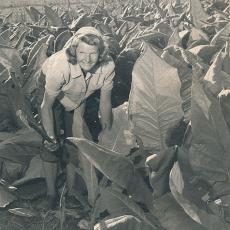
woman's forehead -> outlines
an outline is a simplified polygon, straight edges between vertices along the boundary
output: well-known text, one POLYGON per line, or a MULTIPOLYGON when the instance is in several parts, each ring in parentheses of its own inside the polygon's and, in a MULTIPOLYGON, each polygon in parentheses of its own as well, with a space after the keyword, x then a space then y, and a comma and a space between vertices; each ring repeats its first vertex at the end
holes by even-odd
POLYGON ((96 45, 90 45, 82 41, 80 41, 77 47, 77 51, 83 51, 88 52, 92 51, 94 52, 98 52, 98 46, 96 45))

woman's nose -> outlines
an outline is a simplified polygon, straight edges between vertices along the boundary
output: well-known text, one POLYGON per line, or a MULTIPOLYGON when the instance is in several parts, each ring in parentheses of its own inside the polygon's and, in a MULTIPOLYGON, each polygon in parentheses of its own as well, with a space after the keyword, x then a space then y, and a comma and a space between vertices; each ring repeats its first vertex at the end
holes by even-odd
POLYGON ((91 61, 91 58, 89 54, 86 54, 85 59, 88 63, 89 62, 91 61))

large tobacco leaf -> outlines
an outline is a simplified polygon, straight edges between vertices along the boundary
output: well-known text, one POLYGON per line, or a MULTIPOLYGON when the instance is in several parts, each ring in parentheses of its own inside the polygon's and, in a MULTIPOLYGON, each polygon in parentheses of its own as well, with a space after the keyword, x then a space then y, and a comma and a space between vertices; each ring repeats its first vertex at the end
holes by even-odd
POLYGON ((25 41, 25 37, 28 33, 29 32, 29 28, 26 26, 18 26, 17 28, 10 37, 10 45, 11 43, 12 47, 14 47, 20 49, 18 48, 23 48, 23 46, 22 42, 25 41))
POLYGON ((149 174, 149 181, 153 189, 153 194, 155 199, 160 197, 170 191, 169 186, 169 175, 174 163, 176 159, 177 149, 173 147, 171 147, 159 153, 151 155, 152 156, 147 157, 145 165, 149 168, 150 173, 149 174))
POLYGON ((201 4, 201 1, 199 0, 190 0, 190 11, 194 25, 198 28, 201 28, 204 24, 204 23, 208 18, 208 16, 204 10, 201 4))
POLYGON ((11 105, 13 109, 15 114, 20 118, 21 114, 27 114, 25 115, 31 119, 34 119, 29 101, 25 99, 24 93, 22 87, 21 89, 21 84, 18 79, 17 77, 17 73, 11 73, 12 75, 8 80, 4 82, 4 91, 9 99, 10 103, 10 107, 11 105))
POLYGON ((91 141, 85 139, 79 138, 68 138, 71 142, 79 148, 79 152, 85 156, 91 163, 95 167, 105 175, 109 179, 113 182, 117 184, 121 187, 127 190, 128 194, 132 196, 135 201, 145 204, 151 210, 152 202, 152 195, 150 190, 145 183, 140 175, 135 169, 133 163, 128 159, 115 152, 110 150, 91 141))
POLYGON ((101 139, 101 140, 100 144, 105 147, 124 156, 129 154, 130 151, 133 146, 134 148, 134 138, 131 133, 130 130, 130 126, 128 118, 128 113, 127 108, 128 104, 127 102, 123 104, 114 109, 113 110, 113 124, 110 131, 106 132, 106 133, 101 139))
POLYGON ((49 23, 50 26, 61 27, 63 26, 63 23, 57 12, 56 12, 50 7, 45 5, 44 8, 45 14, 49 23))
POLYGON ((208 230, 208 229, 200 225, 190 218, 191 217, 184 212, 184 211, 177 202, 176 202, 171 193, 169 193, 155 200, 154 205, 154 209, 153 207, 154 214, 159 220, 161 224, 165 230, 194 230, 208 230))
POLYGON ((219 47, 218 46, 206 45, 199 45, 194 47, 190 49, 189 48, 189 52, 194 53, 192 54, 197 55, 201 58, 207 63, 210 63, 211 60, 214 54, 215 54, 219 51, 219 47))
MULTIPOLYGON (((223 112, 224 117, 230 131, 230 119, 229 115, 230 109, 229 99, 230 95, 230 91, 228 87, 224 87, 220 93, 219 92, 218 96, 221 106, 221 108, 223 112)), ((230 79, 230 50, 229 45, 230 47, 230 42, 227 42, 223 59, 222 66, 224 72, 228 74, 228 79, 230 79)))
POLYGON ((42 37, 35 43, 33 45, 29 52, 27 60, 28 60, 27 62, 28 66, 29 64, 36 53, 42 44, 46 43, 50 37, 50 35, 45 35, 47 36, 42 37))
POLYGON ((3 22, 3 24, 7 24, 10 23, 11 20, 13 15, 13 11, 11 11, 4 17, 3 22))
POLYGON ((217 55, 215 59, 210 67, 204 77, 206 87, 213 95, 217 96, 223 88, 224 89, 228 89, 230 85, 230 75, 226 72, 228 72, 228 69, 226 68, 229 64, 229 60, 227 56, 223 57, 223 55, 221 51, 217 54, 217 55), (224 69, 225 71, 222 70, 224 69))
POLYGON ((216 34, 212 39, 210 43, 211 45, 215 45, 219 44, 222 45, 222 42, 226 40, 226 39, 229 35, 230 28, 230 24, 229 22, 226 26, 216 33, 216 34))
POLYGON ((39 21, 39 20, 42 15, 37 9, 31 6, 27 7, 29 8, 26 7, 24 8, 26 12, 29 16, 31 20, 35 23, 39 21))
POLYGON ((181 39, 179 35, 179 29, 180 28, 176 27, 173 32, 169 38, 167 46, 177 45, 180 46, 181 44, 181 39))
MULTIPOLYGON (((18 116, 18 117, 22 118, 23 116, 30 120, 30 123, 36 123, 34 116, 32 113, 32 110, 30 102, 26 99, 24 90, 22 87, 25 79, 21 72, 20 68, 22 63, 22 60, 17 50, 9 47, 1 46, 0 49, 1 63, 8 69, 9 69, 10 74, 8 79, 3 83, 4 92, 7 96, 9 98, 10 104, 11 106, 12 104, 13 109, 18 116)), ((46 44, 42 50, 41 48, 41 55, 38 55, 36 62, 37 65, 36 68, 40 67, 41 63, 47 58, 45 52, 47 48, 46 44)), ((18 123, 22 126, 21 121, 20 123, 18 119, 18 123)), ((39 51, 38 49, 38 54, 40 54, 39 51)))
POLYGON ((191 96, 192 76, 192 71, 185 62, 180 60, 178 55, 176 51, 176 47, 174 48, 174 52, 170 52, 169 48, 168 50, 166 49, 161 56, 166 62, 176 68, 177 68, 179 77, 181 82, 181 86, 180 93, 182 101, 182 107, 184 114, 185 120, 189 121, 190 120, 191 106, 191 96))
MULTIPOLYGON (((202 30, 195 27, 192 27, 190 31, 188 42, 188 48, 192 46, 194 47, 195 42, 198 46, 197 42, 202 42, 206 44, 209 44, 209 38, 207 34, 203 31, 202 30)), ((201 45, 200 43, 199 45, 201 45)))
POLYGON ((62 49, 68 40, 72 37, 72 33, 68 30, 66 30, 62 32, 56 37, 54 44, 54 48, 55 52, 56 52, 62 49))
POLYGON ((32 158, 37 154, 39 154, 40 150, 41 143, 41 139, 35 131, 27 129, 24 129, 17 132, 14 137, 8 139, 0 143, 0 156, 2 159, 6 159, 12 162, 20 163, 25 165, 25 164, 29 163, 32 158))
POLYGON ((121 48, 125 48, 126 44, 128 44, 130 40, 137 36, 137 34, 141 32, 141 29, 140 24, 142 23, 137 23, 136 26, 129 30, 122 39, 119 43, 119 44, 121 48))
POLYGON ((176 68, 172 67, 156 54, 154 50, 149 45, 145 44, 144 51, 140 57, 137 60, 134 66, 132 76, 133 74, 131 90, 129 98, 129 116, 134 127, 134 133, 141 138, 145 147, 149 149, 152 149, 156 152, 158 152, 166 147, 165 141, 168 130, 177 124, 179 120, 183 117, 182 104, 180 93, 181 83, 176 68))
POLYGON ((224 222, 223 218, 220 218, 219 213, 218 207, 216 207, 217 211, 217 215, 210 211, 209 207, 207 206, 213 202, 206 203, 208 197, 209 187, 199 176, 194 175, 191 166, 189 162, 188 153, 185 149, 179 148, 178 153, 178 162, 175 163, 170 175, 170 188, 173 195, 176 200, 188 215, 195 221, 206 228, 210 230, 215 230, 219 229, 220 230, 229 229, 230 225, 224 222))
MULTIPOLYGON (((210 88, 210 82, 214 77, 205 75, 206 80, 200 81, 195 79, 193 84, 192 91, 192 122, 193 138, 192 145, 189 152, 190 163, 196 175, 198 175, 203 178, 206 182, 212 186, 213 193, 211 198, 215 199, 217 197, 230 194, 230 180, 229 176, 230 164, 230 134, 218 99, 211 89, 219 83, 218 81, 211 83, 214 86, 210 88)), ((209 75, 215 74, 215 71, 208 71, 209 75)))
MULTIPOLYGON (((34 179, 40 178, 44 178, 43 163, 39 155, 35 155, 31 160, 29 163, 28 167, 24 176, 21 178, 13 182, 14 187, 15 186, 18 186, 34 179)), ((31 149, 32 151, 32 148, 31 149)))
POLYGON ((38 86, 38 78, 40 77, 42 64, 43 64, 48 57, 47 54, 48 45, 46 44, 41 44, 41 45, 31 60, 25 73, 25 78, 23 88, 25 94, 31 94, 38 86))
MULTIPOLYGON (((18 91, 22 91, 20 87, 23 80, 23 76, 21 72, 21 66, 23 63, 23 61, 17 49, 11 47, 0 45, 0 61, 1 65, 5 68, 6 71, 4 75, 6 74, 8 75, 8 79, 7 80, 3 82, 3 80, 1 83, 2 91, 7 95, 11 102, 11 100, 11 94, 16 96, 15 100, 16 98, 17 100, 17 95, 18 91)), ((14 101, 12 101, 13 102, 15 102, 11 104, 18 104, 14 101)))
POLYGON ((133 47, 137 46, 137 47, 141 45, 142 41, 149 43, 160 49, 166 47, 169 38, 168 35, 163 33, 156 30, 151 30, 153 31, 148 31, 147 33, 141 32, 139 33, 128 42, 127 46, 129 47, 133 47))
POLYGON ((15 71, 18 70, 23 63, 23 61, 21 57, 20 56, 19 52, 14 48, 8 46, 0 45, 0 63, 4 65, 5 67, 11 71, 15 71))
POLYGON ((98 208, 99 212, 97 213, 107 212, 109 213, 109 217, 111 218, 115 218, 119 216, 125 215, 129 215, 138 216, 136 215, 135 214, 135 209, 140 210, 140 207, 130 199, 130 203, 133 205, 128 205, 123 202, 122 203, 122 198, 126 198, 124 199, 127 200, 126 194, 122 194, 123 189, 115 184, 111 183, 113 184, 107 185, 107 187, 100 184, 100 196, 97 203, 96 204, 98 208), (134 204, 134 211, 133 209, 132 211, 133 208, 132 208, 134 204), (115 191, 115 194, 113 194, 113 191, 115 191), (119 193, 119 198, 118 196, 119 193))
POLYGON ((128 30, 128 24, 125 20, 120 27, 116 30, 116 36, 120 39, 125 35, 128 30))
POLYGON ((0 33, 0 44, 3 45, 10 46, 10 37, 12 32, 11 32, 10 28, 8 29, 7 29, 0 33))
POLYGON ((14 47, 21 52, 23 51, 26 40, 26 37, 28 34, 29 33, 28 30, 24 30, 26 31, 23 31, 18 39, 19 40, 15 43, 14 47))
POLYGON ((132 215, 138 218, 142 221, 147 225, 151 226, 150 230, 151 229, 156 229, 158 230, 163 229, 160 224, 156 217, 149 213, 145 213, 143 209, 137 204, 134 202, 132 198, 111 187, 108 187, 103 189, 101 195, 107 196, 111 198, 107 202, 107 209, 111 215, 113 217, 117 217, 121 215, 132 215))
POLYGON ((223 63, 222 67, 223 71, 229 75, 230 75, 230 40, 226 42, 225 49, 223 57, 223 63))

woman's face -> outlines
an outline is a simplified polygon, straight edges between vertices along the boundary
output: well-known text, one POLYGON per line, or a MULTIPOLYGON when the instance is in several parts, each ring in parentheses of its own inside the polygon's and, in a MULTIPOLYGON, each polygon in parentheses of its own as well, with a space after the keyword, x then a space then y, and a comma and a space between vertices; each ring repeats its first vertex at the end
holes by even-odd
POLYGON ((76 49, 76 53, 77 61, 83 71, 86 72, 90 71, 96 64, 97 63, 99 58, 99 54, 98 47, 93 45, 89 45, 84 42, 80 41, 76 49))

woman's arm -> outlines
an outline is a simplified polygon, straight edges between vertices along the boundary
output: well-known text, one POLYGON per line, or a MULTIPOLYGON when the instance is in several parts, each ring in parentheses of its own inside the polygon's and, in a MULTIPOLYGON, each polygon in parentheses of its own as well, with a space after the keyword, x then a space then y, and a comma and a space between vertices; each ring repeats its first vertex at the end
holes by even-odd
POLYGON ((106 130, 104 129, 110 130, 112 126, 112 119, 113 121, 112 114, 111 96, 111 90, 101 90, 100 101, 100 105, 99 107, 101 116, 101 120, 102 130, 106 130))
POLYGON ((48 136, 52 138, 55 137, 54 126, 53 108, 53 106, 56 96, 50 95, 45 91, 42 104, 41 105, 41 113, 42 123, 45 130, 48 136))

